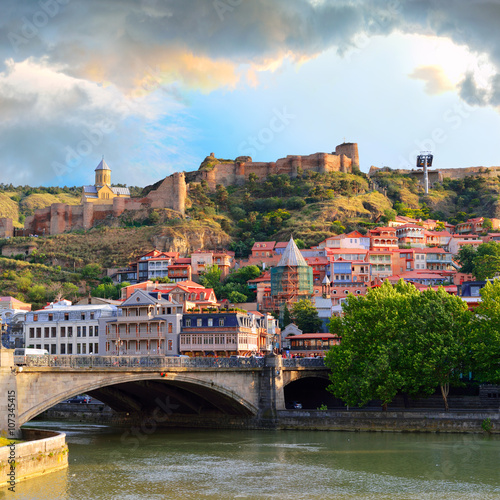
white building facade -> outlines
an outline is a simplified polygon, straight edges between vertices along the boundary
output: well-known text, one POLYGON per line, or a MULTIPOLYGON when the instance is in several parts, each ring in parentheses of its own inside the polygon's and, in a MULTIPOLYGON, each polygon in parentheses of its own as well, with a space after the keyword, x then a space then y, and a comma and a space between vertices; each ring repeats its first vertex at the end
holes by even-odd
POLYGON ((99 327, 99 320, 107 318, 111 319, 117 315, 117 307, 112 305, 80 305, 76 306, 55 304, 47 308, 27 313, 24 325, 25 346, 41 349, 45 349, 52 355, 77 355, 100 354, 99 343, 99 336, 104 334, 99 327))

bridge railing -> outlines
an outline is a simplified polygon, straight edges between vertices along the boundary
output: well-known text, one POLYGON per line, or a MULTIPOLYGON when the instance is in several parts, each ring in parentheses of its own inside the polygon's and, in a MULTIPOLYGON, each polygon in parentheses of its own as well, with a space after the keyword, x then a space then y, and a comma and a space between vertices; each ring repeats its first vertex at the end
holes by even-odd
POLYGON ((286 358, 282 360, 282 366, 290 368, 301 367, 325 367, 324 360, 323 358, 286 358))
POLYGON ((192 358, 157 356, 116 356, 74 355, 48 355, 44 356, 26 356, 25 366, 30 367, 88 368, 122 368, 126 367, 135 368, 169 368, 174 367, 197 368, 262 368, 265 364, 264 358, 257 358, 253 357, 243 358, 201 357, 192 358))

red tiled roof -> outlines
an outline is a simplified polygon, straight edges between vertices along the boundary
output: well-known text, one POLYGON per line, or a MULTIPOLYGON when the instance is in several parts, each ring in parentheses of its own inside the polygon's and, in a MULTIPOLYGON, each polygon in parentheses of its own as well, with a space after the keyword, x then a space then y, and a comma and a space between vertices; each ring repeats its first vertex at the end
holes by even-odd
POLYGON ((252 251, 257 250, 273 250, 275 246, 276 242, 274 241, 270 241, 272 242, 255 242, 252 248, 252 251))

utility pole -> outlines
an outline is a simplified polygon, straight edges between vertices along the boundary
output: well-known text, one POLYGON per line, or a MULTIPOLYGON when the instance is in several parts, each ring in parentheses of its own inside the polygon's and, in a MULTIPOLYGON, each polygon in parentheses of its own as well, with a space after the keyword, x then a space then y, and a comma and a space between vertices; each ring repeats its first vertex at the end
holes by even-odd
POLYGON ((433 156, 430 151, 424 152, 417 156, 417 168, 423 168, 424 184, 425 195, 428 195, 429 188, 428 175, 428 168, 432 166, 433 156))

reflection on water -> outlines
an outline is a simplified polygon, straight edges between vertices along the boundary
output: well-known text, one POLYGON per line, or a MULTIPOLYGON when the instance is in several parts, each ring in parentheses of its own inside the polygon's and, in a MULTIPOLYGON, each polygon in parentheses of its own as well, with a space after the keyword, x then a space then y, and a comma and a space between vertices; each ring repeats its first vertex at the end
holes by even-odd
MULTIPOLYGON (((66 432, 70 451, 68 469, 16 485, 16 499, 166 499, 351 499, 355 498, 376 499, 500 499, 500 440, 497 436, 416 434, 287 431, 161 430, 148 435, 135 429, 119 429, 102 426, 48 422, 34 422, 32 426, 59 429, 66 432)), ((0 489, 0 498, 12 498, 12 492, 0 489)))

